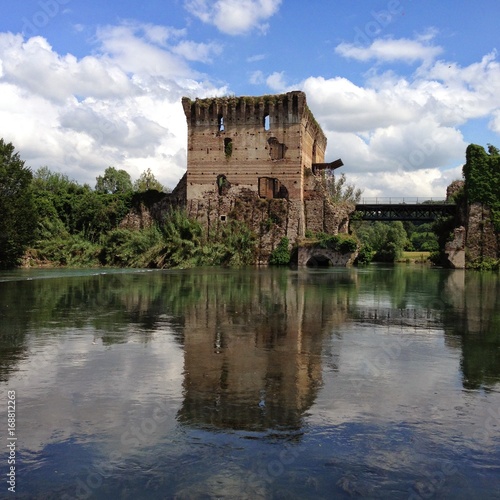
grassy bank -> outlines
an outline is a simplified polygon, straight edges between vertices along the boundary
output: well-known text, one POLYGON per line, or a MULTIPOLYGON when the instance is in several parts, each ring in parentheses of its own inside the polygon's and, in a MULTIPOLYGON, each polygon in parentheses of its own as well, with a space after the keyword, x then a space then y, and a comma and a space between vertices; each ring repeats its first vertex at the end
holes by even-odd
POLYGON ((431 252, 421 251, 404 251, 400 259, 395 262, 412 263, 430 263, 430 258, 431 252))

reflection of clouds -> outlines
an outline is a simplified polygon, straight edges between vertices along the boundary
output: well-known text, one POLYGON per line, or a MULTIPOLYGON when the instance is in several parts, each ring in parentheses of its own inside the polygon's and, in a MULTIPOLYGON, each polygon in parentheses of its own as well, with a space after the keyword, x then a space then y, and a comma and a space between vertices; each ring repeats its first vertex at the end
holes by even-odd
POLYGON ((329 348, 338 353, 338 369, 334 372, 326 372, 323 377, 323 385, 311 416, 312 424, 337 426, 355 422, 393 427, 406 423, 414 427, 414 431, 427 445, 429 441, 453 447, 455 442, 463 439, 462 446, 480 447, 493 445, 491 432, 477 432, 477 429, 486 429, 488 416, 496 413, 496 425, 500 424, 500 392, 490 392, 487 396, 463 390, 461 380, 461 351, 445 344, 444 332, 438 329, 404 328, 370 324, 345 324, 338 336, 329 340, 334 345, 329 348))
MULTIPOLYGON (((98 494, 104 497, 109 484, 119 488, 135 472, 130 497, 161 490, 163 497, 192 498, 197 496, 251 498, 270 496, 280 489, 306 499, 314 488, 325 497, 340 492, 377 497, 380 485, 402 483, 424 492, 436 474, 461 474, 468 463, 497 467, 500 423, 500 394, 494 382, 480 390, 466 390, 462 385, 463 360, 467 352, 462 338, 473 344, 475 337, 449 335, 448 314, 460 312, 467 319, 468 310, 476 305, 476 278, 470 278, 466 288, 460 274, 396 270, 373 279, 375 271, 343 270, 301 272, 204 270, 149 273, 142 276, 99 277, 57 285, 55 279, 30 283, 30 314, 18 317, 19 343, 28 355, 16 364, 7 384, 18 391, 19 428, 27 458, 25 476, 32 484, 41 485, 37 472, 48 477, 56 470, 91 485, 105 471, 109 477, 98 494), (303 480, 304 492, 294 489, 303 480), (436 301, 446 291, 444 301, 436 301)), ((437 493, 458 491, 452 478, 437 493)), ((76 482, 64 478, 72 496, 76 491, 76 482)), ((482 291, 491 292, 493 284, 481 281, 482 291)), ((483 309, 470 313, 480 320, 483 309)))
MULTIPOLYGON (((17 388, 20 402, 19 424, 23 437, 23 448, 38 452, 55 439, 59 441, 68 439, 72 436, 85 441, 91 436, 105 436, 104 440, 99 439, 101 446, 105 449, 108 442, 111 450, 121 446, 121 436, 128 427, 140 425, 142 420, 152 417, 156 406, 167 401, 170 407, 181 400, 182 356, 180 348, 168 332, 160 331, 146 349, 132 337, 128 343, 117 346, 103 347, 101 343, 92 344, 93 334, 86 332, 82 336, 76 330, 69 339, 52 338, 49 347, 45 344, 31 346, 33 354, 19 365, 19 371, 10 379, 9 386, 17 388)), ((175 425, 175 413, 170 420, 161 425, 162 433, 169 427, 175 425)))

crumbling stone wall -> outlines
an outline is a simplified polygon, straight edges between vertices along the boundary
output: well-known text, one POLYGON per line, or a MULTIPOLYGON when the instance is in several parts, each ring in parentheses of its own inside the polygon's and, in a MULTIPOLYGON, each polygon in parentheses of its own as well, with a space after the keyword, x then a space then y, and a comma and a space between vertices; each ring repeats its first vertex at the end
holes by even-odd
POLYGON ((445 248, 445 253, 448 260, 448 265, 453 268, 458 269, 464 269, 466 265, 465 238, 466 229, 462 226, 454 229, 454 236, 453 240, 446 243, 445 248))
POLYGON ((500 235, 496 232, 491 216, 491 210, 486 204, 479 202, 467 203, 467 199, 463 196, 456 198, 457 194, 463 191, 465 185, 465 181, 455 181, 447 187, 447 201, 456 201, 458 205, 453 239, 446 244, 445 250, 450 266, 456 268, 464 268, 479 262, 483 259, 500 259, 500 235))
POLYGON ((200 221, 210 233, 232 219, 245 222, 259 238, 258 262, 266 263, 271 253, 285 235, 293 245, 304 237, 306 230, 335 234, 348 228, 348 212, 339 210, 328 201, 325 192, 318 188, 317 178, 313 172, 315 165, 324 164, 326 138, 307 105, 305 93, 298 91, 279 95, 252 97, 233 97, 192 100, 184 97, 182 102, 188 125, 188 161, 186 181, 186 207, 188 215, 200 221))
POLYGON ((497 259, 500 258, 500 235, 496 233, 494 226, 491 219, 491 213, 490 208, 482 203, 473 203, 468 206, 467 221, 467 234, 466 239, 467 261, 470 262, 485 258, 497 259))
POLYGON ((334 234, 347 231, 349 216, 348 207, 340 209, 332 205, 314 172, 317 165, 325 165, 326 137, 309 109, 303 92, 295 91, 284 94, 255 97, 230 97, 192 100, 184 97, 182 103, 188 126, 188 158, 187 171, 174 191, 152 205, 138 205, 123 223, 124 227, 145 227, 153 220, 161 221, 166 211, 175 208, 185 208, 188 216, 197 220, 205 226, 209 236, 219 230, 221 225, 233 220, 244 222, 258 237, 258 263, 267 263, 270 255, 283 237, 287 237, 292 245, 297 244, 307 230, 334 234))

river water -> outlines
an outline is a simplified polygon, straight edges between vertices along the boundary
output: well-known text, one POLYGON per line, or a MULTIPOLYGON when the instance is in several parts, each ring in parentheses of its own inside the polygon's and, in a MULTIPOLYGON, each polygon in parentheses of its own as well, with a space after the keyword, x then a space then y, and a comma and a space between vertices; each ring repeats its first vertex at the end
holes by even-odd
POLYGON ((196 269, 184 271, 40 270, 0 273, 0 435, 2 440, 0 497, 13 498, 7 482, 8 458, 14 457, 16 498, 199 499, 463 498, 500 499, 500 280, 497 274, 431 269, 423 266, 399 265, 355 269, 247 270, 196 269), (16 394, 15 448, 13 456, 7 447, 7 400, 16 394))

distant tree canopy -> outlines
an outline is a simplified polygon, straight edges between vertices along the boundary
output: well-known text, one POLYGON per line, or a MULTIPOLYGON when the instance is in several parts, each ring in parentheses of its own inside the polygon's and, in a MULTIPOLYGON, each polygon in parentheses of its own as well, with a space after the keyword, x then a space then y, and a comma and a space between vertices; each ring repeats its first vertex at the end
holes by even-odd
POLYGON ((124 170, 118 170, 113 167, 107 167, 103 176, 98 176, 96 179, 96 183, 95 190, 100 193, 107 194, 111 194, 126 193, 132 191, 133 187, 130 175, 124 170))
POLYGON ((37 219, 33 199, 31 186, 32 176, 31 170, 26 167, 11 143, 6 143, 0 138, 0 267, 6 268, 15 266, 27 246, 32 242, 37 219))
POLYGON ((165 190, 163 186, 156 178, 149 168, 144 172, 140 176, 134 183, 134 190, 137 192, 144 192, 150 190, 156 190, 161 192, 165 190))
POLYGON ((491 208, 493 222, 497 231, 500 231, 500 157, 499 150, 490 144, 488 146, 488 153, 482 146, 471 144, 466 151, 466 162, 463 168, 463 173, 465 181, 465 193, 468 203, 481 202, 487 205, 491 208))
POLYGON ((392 262, 400 258, 404 250, 409 244, 407 233, 401 221, 395 221, 388 223, 378 221, 373 223, 361 223, 355 231, 357 236, 365 249, 364 253, 371 253, 374 260, 388 262, 392 262))

